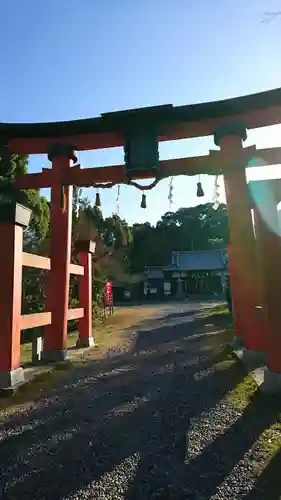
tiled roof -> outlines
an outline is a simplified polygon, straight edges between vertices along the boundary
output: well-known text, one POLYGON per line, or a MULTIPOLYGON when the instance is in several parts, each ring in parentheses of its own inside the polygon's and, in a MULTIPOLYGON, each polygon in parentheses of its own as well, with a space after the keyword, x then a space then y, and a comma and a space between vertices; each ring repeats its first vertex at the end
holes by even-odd
POLYGON ((225 268, 223 256, 224 251, 220 250, 201 250, 197 251, 192 251, 174 252, 178 257, 172 265, 167 266, 162 269, 166 271, 172 270, 179 271, 198 270, 220 270, 225 268))
POLYGON ((163 279, 164 277, 164 273, 162 268, 158 267, 147 267, 146 273, 148 278, 153 279, 163 279))

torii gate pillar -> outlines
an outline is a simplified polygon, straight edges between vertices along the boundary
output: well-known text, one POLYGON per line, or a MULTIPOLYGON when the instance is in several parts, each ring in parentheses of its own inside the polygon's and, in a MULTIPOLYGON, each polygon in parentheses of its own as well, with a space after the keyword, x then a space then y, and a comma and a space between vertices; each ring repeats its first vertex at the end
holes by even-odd
POLYGON ((277 203, 274 194, 274 181, 256 181, 252 183, 256 201, 254 212, 257 244, 263 303, 262 313, 264 318, 265 329, 268 345, 266 363, 267 367, 264 373, 264 382, 260 388, 266 392, 281 392, 281 340, 280 336, 281 322, 281 310, 280 306, 281 288, 281 238, 279 233, 277 203))
POLYGON ((43 357, 45 360, 53 362, 66 359, 67 353, 67 332, 70 264, 71 242, 72 212, 72 195, 73 187, 63 183, 73 162, 77 161, 76 155, 72 146, 65 143, 55 143, 49 149, 48 159, 52 161, 51 208, 51 247, 50 252, 51 262, 46 303, 47 309, 52 315, 52 322, 44 329, 43 357))
POLYGON ((259 320, 257 307, 260 303, 259 282, 257 278, 255 243, 249 193, 246 178, 246 170, 238 164, 243 156, 243 141, 247 138, 246 128, 239 122, 231 122, 219 127, 215 132, 214 137, 215 144, 219 145, 227 167, 224 171, 224 179, 228 212, 229 227, 231 247, 231 260, 232 272, 235 277, 235 286, 232 290, 236 314, 241 332, 237 332, 243 341, 245 355, 252 358, 263 357, 266 346, 263 326, 259 320))

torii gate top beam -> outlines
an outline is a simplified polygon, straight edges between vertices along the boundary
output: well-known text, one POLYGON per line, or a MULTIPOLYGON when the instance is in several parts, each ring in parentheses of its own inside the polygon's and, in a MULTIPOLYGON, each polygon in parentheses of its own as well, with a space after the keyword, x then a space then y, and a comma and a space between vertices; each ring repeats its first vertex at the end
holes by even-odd
POLYGON ((217 126, 228 119, 242 121, 247 129, 257 128, 281 123, 281 88, 273 90, 236 98, 206 103, 176 107, 168 105, 145 108, 102 114, 100 117, 64 122, 25 124, 10 124, 0 123, 0 141, 9 145, 10 151, 23 154, 32 154, 47 153, 49 144, 60 141, 71 143, 78 151, 122 146, 124 142, 123 138, 124 130, 131 126, 144 127, 147 123, 156 128, 160 141, 173 140, 212 135, 217 126))

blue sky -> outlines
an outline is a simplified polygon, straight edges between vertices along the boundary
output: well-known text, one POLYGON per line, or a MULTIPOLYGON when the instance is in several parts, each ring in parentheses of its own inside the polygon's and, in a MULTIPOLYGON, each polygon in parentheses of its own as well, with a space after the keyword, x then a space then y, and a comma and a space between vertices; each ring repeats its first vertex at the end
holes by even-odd
MULTIPOLYGON (((221 99, 270 89, 281 86, 280 50, 281 46, 281 17, 265 25, 260 23, 264 12, 281 10, 281 0, 166 0, 117 0, 9 0, 0 2, 1 31, 0 38, 2 69, 0 83, 0 120, 10 122, 56 121, 96 116, 103 112, 169 103, 180 105, 221 99)), ((141 193, 133 188, 121 187, 120 215, 127 218, 129 222, 149 220, 155 223, 168 208, 168 181, 164 180, 147 197, 148 210, 140 209, 141 193)), ((214 145, 211 137, 160 144, 161 159, 206 154, 214 145)), ((197 204, 196 191, 197 178, 181 177, 174 180, 174 209, 197 204)), ((81 164, 86 167, 123 163, 123 152, 120 147, 109 150, 84 152, 79 155, 81 164)), ((281 126, 249 133, 248 143, 263 147, 281 145, 281 126)), ((104 214, 108 215, 116 210, 116 190, 101 193, 104 214)), ((41 155, 30 157, 30 171, 39 171, 48 164, 47 158, 41 155)), ((206 195, 202 202, 212 199, 214 179, 203 176, 202 181, 206 195)), ((279 176, 279 168, 268 168, 268 176, 279 176)), ((253 172, 251 178, 266 175, 263 168, 259 174, 253 172)), ((95 193, 92 188, 85 193, 92 199, 95 193)))

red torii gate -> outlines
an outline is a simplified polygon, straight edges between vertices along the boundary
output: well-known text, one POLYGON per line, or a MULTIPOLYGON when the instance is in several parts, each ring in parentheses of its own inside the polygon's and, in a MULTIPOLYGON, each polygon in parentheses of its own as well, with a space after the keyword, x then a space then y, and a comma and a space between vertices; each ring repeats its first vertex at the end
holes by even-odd
MULTIPOLYGON (((268 303, 268 285, 266 299, 258 285, 269 281, 265 279, 264 266, 261 271, 261 280, 257 279, 256 248, 251 215, 252 201, 248 191, 245 169, 252 157, 262 157, 268 165, 281 164, 281 148, 256 150, 255 146, 243 148, 247 130, 281 123, 281 88, 268 92, 217 102, 177 107, 171 105, 105 114, 98 118, 68 122, 35 124, 0 124, 0 139, 13 153, 26 154, 47 153, 53 167, 36 174, 25 174, 17 178, 16 184, 19 189, 51 187, 51 224, 52 232, 50 261, 51 265, 50 278, 47 296, 47 309, 51 314, 51 323, 44 330, 44 358, 51 361, 65 359, 70 265, 70 254, 72 186, 90 186, 99 183, 129 183, 124 165, 96 168, 81 169, 79 165, 73 166, 77 161, 76 150, 84 150, 120 146, 124 145, 126 132, 132 128, 145 130, 146 124, 154 124, 159 141, 214 135, 215 144, 220 147, 220 151, 211 151, 205 156, 164 161, 160 162, 161 178, 178 175, 215 174, 223 173, 227 199, 231 245, 230 260, 236 330, 236 335, 240 337, 246 350, 252 354, 268 351, 268 368, 274 379, 281 374, 281 342, 271 330, 281 326, 281 316, 279 302, 273 304, 275 324, 268 322, 265 306, 262 328, 258 319, 256 307, 263 297, 263 307, 268 303)), ((17 228, 23 225, 15 217, 13 221, 5 219, 1 223, 0 234, 6 245, 0 256, 1 276, 2 283, 10 283, 5 293, 0 294, 0 324, 4 348, 0 352, 0 380, 9 380, 11 386, 20 379, 19 331, 19 289, 15 289, 14 275, 21 272, 22 261, 20 255, 21 238, 17 228)), ((276 274, 280 275, 279 255, 274 244, 268 244, 265 251, 263 245, 257 245, 264 262, 274 261, 276 274)), ((155 169, 134 172, 133 179, 154 178, 155 169)), ((259 229, 259 237, 262 241, 267 230, 261 219, 259 229)), ((275 281, 274 294, 279 290, 275 281)))

